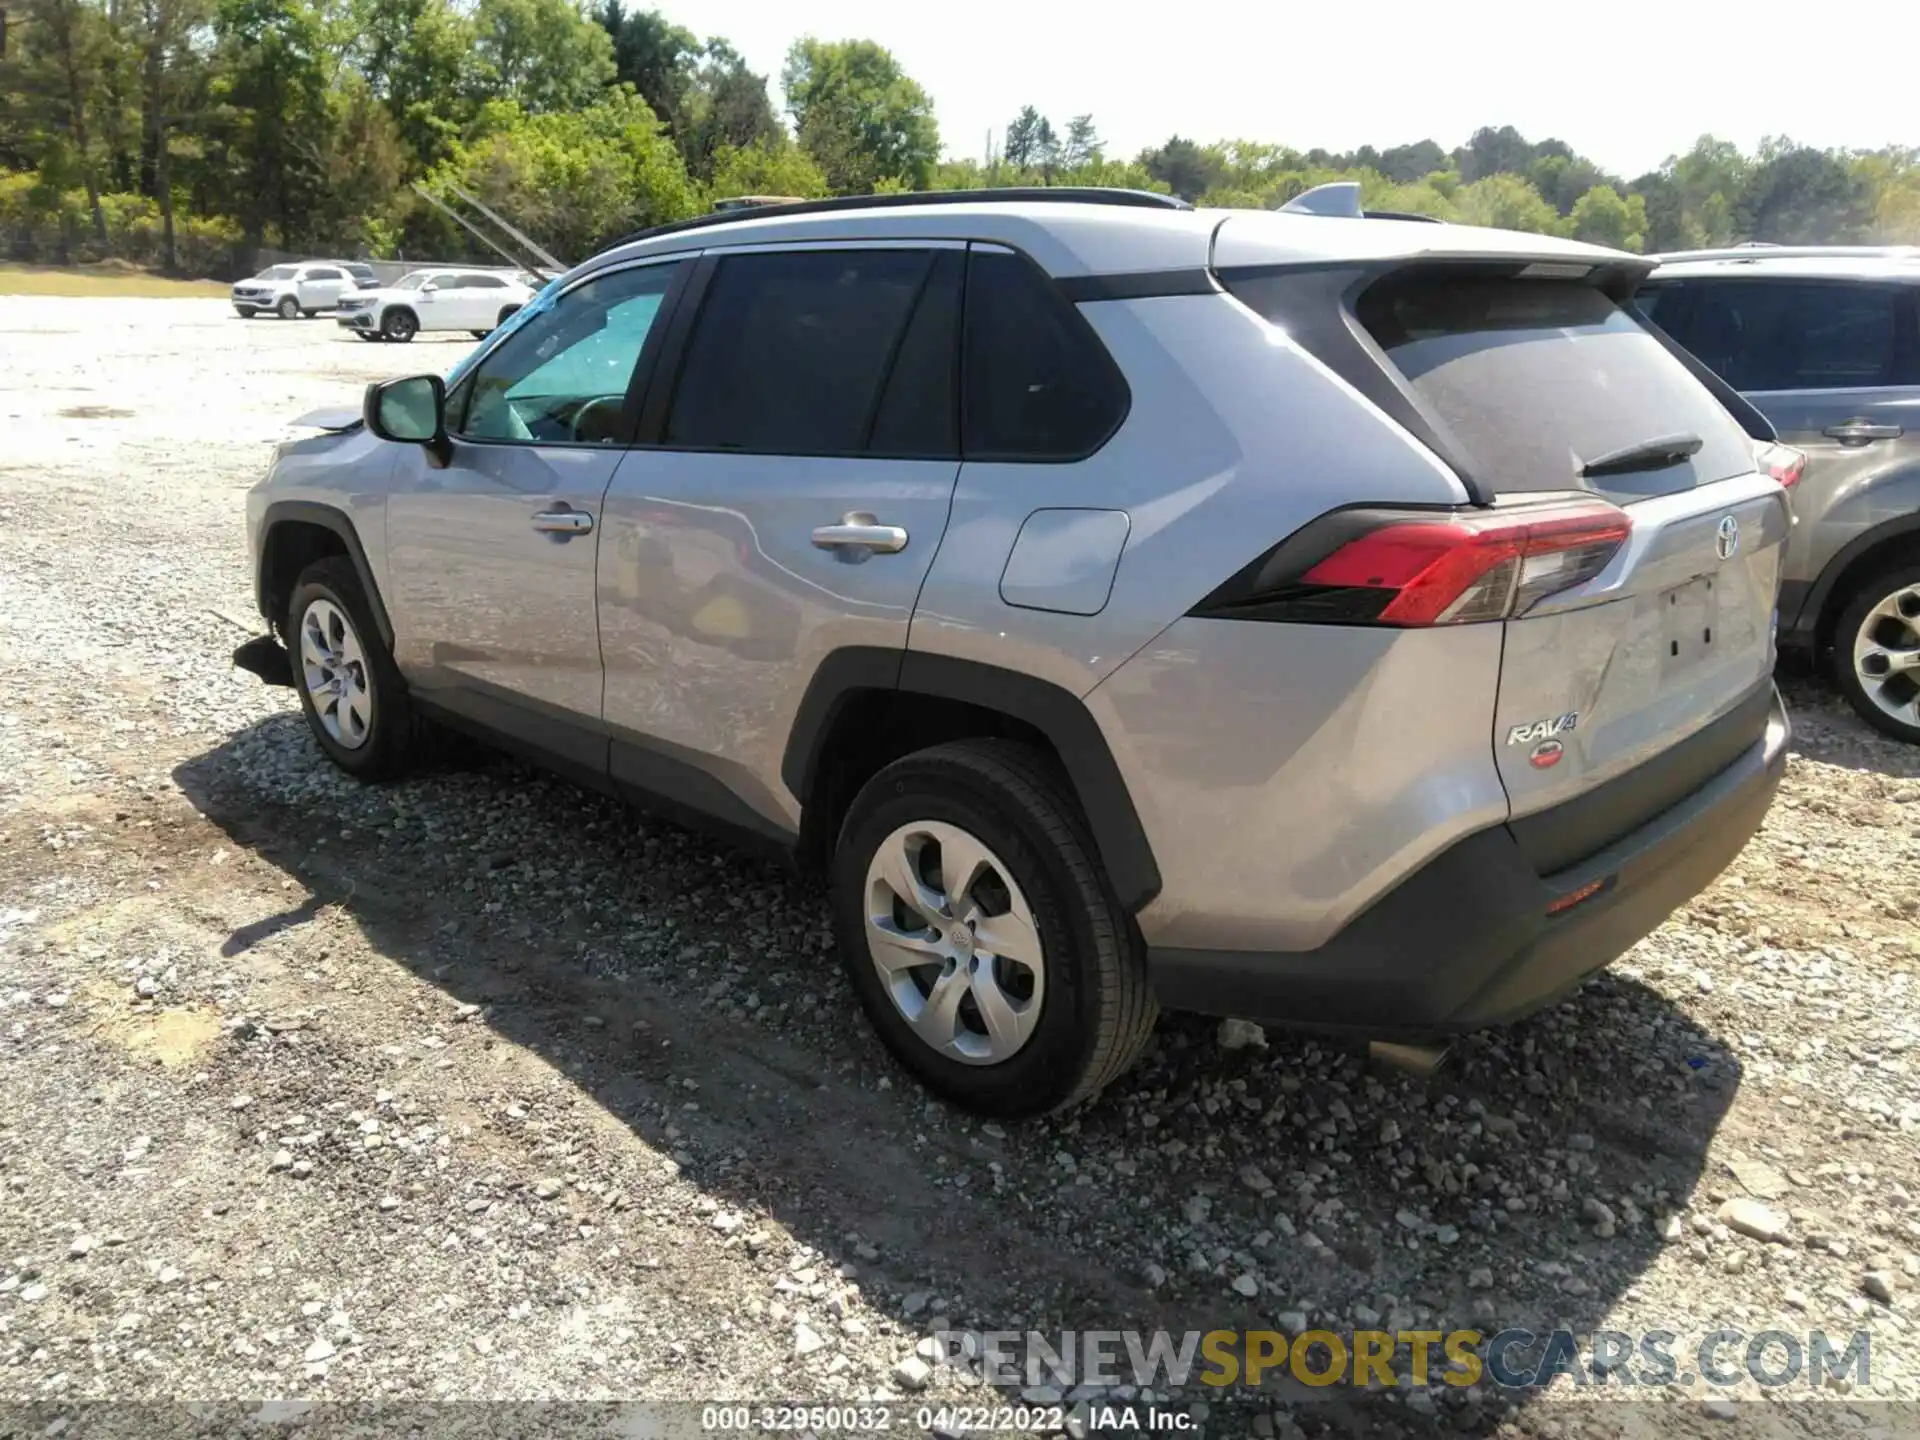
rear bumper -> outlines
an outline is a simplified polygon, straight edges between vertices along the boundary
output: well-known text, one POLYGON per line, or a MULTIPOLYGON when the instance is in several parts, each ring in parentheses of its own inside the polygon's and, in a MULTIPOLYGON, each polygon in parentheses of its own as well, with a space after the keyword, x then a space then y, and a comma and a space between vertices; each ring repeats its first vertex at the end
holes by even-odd
POLYGON ((1773 691, 1763 736, 1694 792, 1591 857, 1549 876, 1537 873, 1507 825, 1480 832, 1443 851, 1315 951, 1284 953, 1152 949, 1148 958, 1155 991, 1166 1008, 1356 1033, 1383 1040, 1430 1040, 1517 1019, 1557 999, 1630 948, 1717 877, 1761 826, 1784 772, 1790 726, 1778 693, 1773 691), (1591 886, 1594 892, 1550 915, 1550 907, 1579 897, 1591 886))

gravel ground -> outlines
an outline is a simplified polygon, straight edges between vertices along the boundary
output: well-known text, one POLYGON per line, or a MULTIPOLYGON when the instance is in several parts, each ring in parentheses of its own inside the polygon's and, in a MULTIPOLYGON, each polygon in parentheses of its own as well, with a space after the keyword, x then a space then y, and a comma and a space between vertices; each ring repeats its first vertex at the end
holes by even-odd
MULTIPOLYGON (((391 788, 360 788, 324 764, 290 701, 227 664, 251 611, 241 500, 289 418, 403 366, 446 369, 469 341, 362 346, 327 323, 240 322, 216 302, 0 299, 0 1396, 45 1407, 85 1399, 990 1399, 962 1374, 908 1364, 933 1329, 1332 1327, 1870 1332, 1873 1385, 1790 1406, 1741 1390, 1660 1389, 1656 1433, 1729 1433, 1725 1404, 1800 1434, 1895 1432, 1878 1400, 1920 1398, 1913 1297, 1920 1294, 1920 756, 1875 736, 1811 682, 1788 682, 1798 734, 1785 788, 1765 830, 1718 885, 1575 998, 1518 1027, 1469 1039, 1429 1082, 1372 1069, 1347 1049, 1279 1033, 1249 1045, 1198 1019, 1167 1017, 1145 1064, 1090 1108, 1051 1123, 997 1128, 927 1102, 868 1037, 833 963, 820 894, 715 844, 483 755, 391 788)), ((1193 1384, 1173 1399, 1212 1434, 1618 1431, 1643 1410, 1463 1391, 1211 1393, 1193 1384)))

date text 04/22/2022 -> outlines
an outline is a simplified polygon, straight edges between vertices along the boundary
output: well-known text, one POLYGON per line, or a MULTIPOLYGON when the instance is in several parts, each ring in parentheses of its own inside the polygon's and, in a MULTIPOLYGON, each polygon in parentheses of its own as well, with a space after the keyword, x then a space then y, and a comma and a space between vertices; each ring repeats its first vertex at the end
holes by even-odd
MULTIPOLYGON (((1064 1429, 1068 1411, 1063 1404, 973 1405, 923 1405, 910 1408, 871 1404, 803 1405, 716 1404, 702 1407, 701 1428, 705 1432, 747 1434, 879 1435, 893 1430, 950 1436, 1017 1433, 1054 1434, 1064 1429)), ((1088 1430, 1130 1433, 1181 1433, 1195 1428, 1195 1418, 1184 1409, 1117 1401, 1091 1403, 1084 1420, 1088 1430)))

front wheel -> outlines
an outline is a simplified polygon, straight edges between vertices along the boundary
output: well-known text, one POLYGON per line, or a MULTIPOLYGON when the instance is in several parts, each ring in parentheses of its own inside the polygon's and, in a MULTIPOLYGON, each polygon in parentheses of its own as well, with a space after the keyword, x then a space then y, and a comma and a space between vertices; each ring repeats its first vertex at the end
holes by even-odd
POLYGON ((1138 933, 1103 877, 1085 820, 1046 756, 1028 746, 998 739, 935 746, 895 761, 865 786, 851 806, 836 847, 833 878, 835 922, 844 966, 865 1013, 891 1052, 931 1090, 971 1110, 1003 1116, 1033 1115, 1064 1108, 1091 1096, 1125 1071, 1147 1044, 1157 1014, 1138 933))
POLYGON ((419 328, 417 319, 411 312, 403 310, 394 310, 387 313, 381 321, 380 329, 384 338, 395 343, 407 343, 413 339, 419 328))
POLYGON ((296 299, 290 296, 282 298, 275 308, 280 319, 290 321, 300 317, 301 310, 296 299))
POLYGON ((282 632, 291 653, 295 687, 311 732, 329 758, 342 769, 361 779, 384 779, 403 773, 413 757, 417 731, 406 686, 381 638, 356 570, 347 558, 336 556, 314 562, 302 572, 293 590, 282 632))
POLYGON ((1837 620, 1833 637, 1833 675, 1840 691, 1861 717, 1884 733, 1906 742, 1920 744, 1920 560, 1913 560, 1881 573, 1856 589, 1837 620))

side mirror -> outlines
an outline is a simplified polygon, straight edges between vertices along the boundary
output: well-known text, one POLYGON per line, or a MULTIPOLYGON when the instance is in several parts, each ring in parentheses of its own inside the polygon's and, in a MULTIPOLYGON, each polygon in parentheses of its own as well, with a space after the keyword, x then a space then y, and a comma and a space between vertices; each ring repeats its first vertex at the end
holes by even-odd
POLYGON ((444 423, 445 387, 441 376, 429 374, 369 384, 364 396, 363 419, 369 432, 381 440, 423 445, 436 464, 444 466, 452 454, 444 423))

